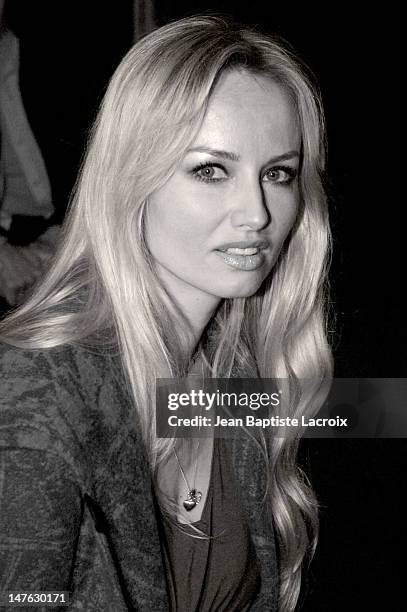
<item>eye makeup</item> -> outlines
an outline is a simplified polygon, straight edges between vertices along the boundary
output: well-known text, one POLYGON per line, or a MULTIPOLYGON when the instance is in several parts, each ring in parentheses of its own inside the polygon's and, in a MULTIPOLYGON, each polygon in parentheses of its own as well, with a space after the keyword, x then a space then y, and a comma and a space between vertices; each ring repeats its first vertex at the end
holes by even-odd
MULTIPOLYGON (((217 182, 224 180, 227 176, 227 172, 223 165, 215 162, 202 162, 193 168, 191 172, 192 176, 197 180, 208 183, 212 183, 217 182), (223 176, 216 176, 216 170, 220 170, 223 176)), ((220 172, 217 173, 220 174, 220 172)))

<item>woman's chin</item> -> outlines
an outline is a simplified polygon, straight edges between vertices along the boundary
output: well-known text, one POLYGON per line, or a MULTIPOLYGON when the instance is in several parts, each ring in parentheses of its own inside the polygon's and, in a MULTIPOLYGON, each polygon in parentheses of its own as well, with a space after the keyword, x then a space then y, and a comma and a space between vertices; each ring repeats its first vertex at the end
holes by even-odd
POLYGON ((255 282, 243 283, 239 286, 230 287, 224 286, 222 293, 222 297, 225 299, 241 298, 245 298, 250 297, 257 293, 264 281, 264 279, 257 279, 255 282))

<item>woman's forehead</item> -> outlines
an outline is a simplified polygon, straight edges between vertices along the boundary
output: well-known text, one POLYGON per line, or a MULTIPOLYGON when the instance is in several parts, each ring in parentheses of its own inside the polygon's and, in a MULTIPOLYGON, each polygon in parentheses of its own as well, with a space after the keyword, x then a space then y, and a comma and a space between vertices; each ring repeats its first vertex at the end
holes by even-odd
POLYGON ((239 157, 268 154, 275 155, 291 150, 299 149, 301 141, 296 112, 289 96, 282 86, 265 76, 260 76, 241 70, 232 70, 224 73, 218 82, 209 101, 208 107, 202 125, 191 148, 211 148, 229 151, 239 157))

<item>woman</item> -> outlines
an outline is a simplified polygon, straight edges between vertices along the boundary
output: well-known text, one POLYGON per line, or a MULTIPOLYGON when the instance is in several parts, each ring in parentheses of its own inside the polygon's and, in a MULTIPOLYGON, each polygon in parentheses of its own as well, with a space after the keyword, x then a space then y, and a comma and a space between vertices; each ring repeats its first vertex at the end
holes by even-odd
POLYGON ((2 384, 3 549, 8 569, 1 582, 10 589, 71 591, 71 609, 104 610, 277 610, 293 610, 299 594, 301 567, 316 543, 316 502, 295 462, 298 437, 233 441, 159 439, 155 434, 155 378, 178 376, 197 370, 217 378, 235 375, 287 378, 295 392, 290 411, 313 413, 327 394, 320 382, 331 373, 331 359, 325 333, 324 292, 329 236, 326 205, 321 179, 324 164, 322 115, 317 94, 296 59, 272 39, 248 30, 240 30, 215 17, 195 17, 172 23, 149 35, 131 49, 113 76, 96 122, 65 227, 64 239, 53 269, 28 302, 2 323, 2 384), (304 390, 301 377, 316 381, 304 390))

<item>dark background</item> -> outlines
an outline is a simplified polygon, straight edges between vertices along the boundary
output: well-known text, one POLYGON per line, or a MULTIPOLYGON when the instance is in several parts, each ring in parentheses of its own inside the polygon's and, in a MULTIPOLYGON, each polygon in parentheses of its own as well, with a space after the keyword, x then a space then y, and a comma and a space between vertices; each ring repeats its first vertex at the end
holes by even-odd
MULTIPOLYGON (((332 324, 336 377, 407 377, 404 281, 405 277, 405 172, 400 154, 403 117, 400 106, 401 70, 396 67, 399 17, 390 4, 363 11, 342 3, 300 7, 292 3, 250 2, 240 6, 232 2, 188 2, 156 0, 156 21, 159 26, 174 18, 208 10, 232 15, 238 20, 286 38, 314 72, 320 84, 326 111, 329 147, 328 166, 330 205, 334 247, 331 275, 333 309, 337 319, 332 324)), ((395 554, 403 552, 407 541, 404 502, 406 490, 406 444, 404 440, 303 440, 299 457, 311 479, 321 504, 321 534, 318 550, 302 597, 303 611, 406 610, 402 566, 395 554)), ((133 2, 124 0, 109 7, 101 2, 13 2, 9 18, 21 41, 21 89, 31 125, 43 153, 50 175, 58 217, 62 218, 85 144, 86 134, 111 73, 133 40, 133 2)))

